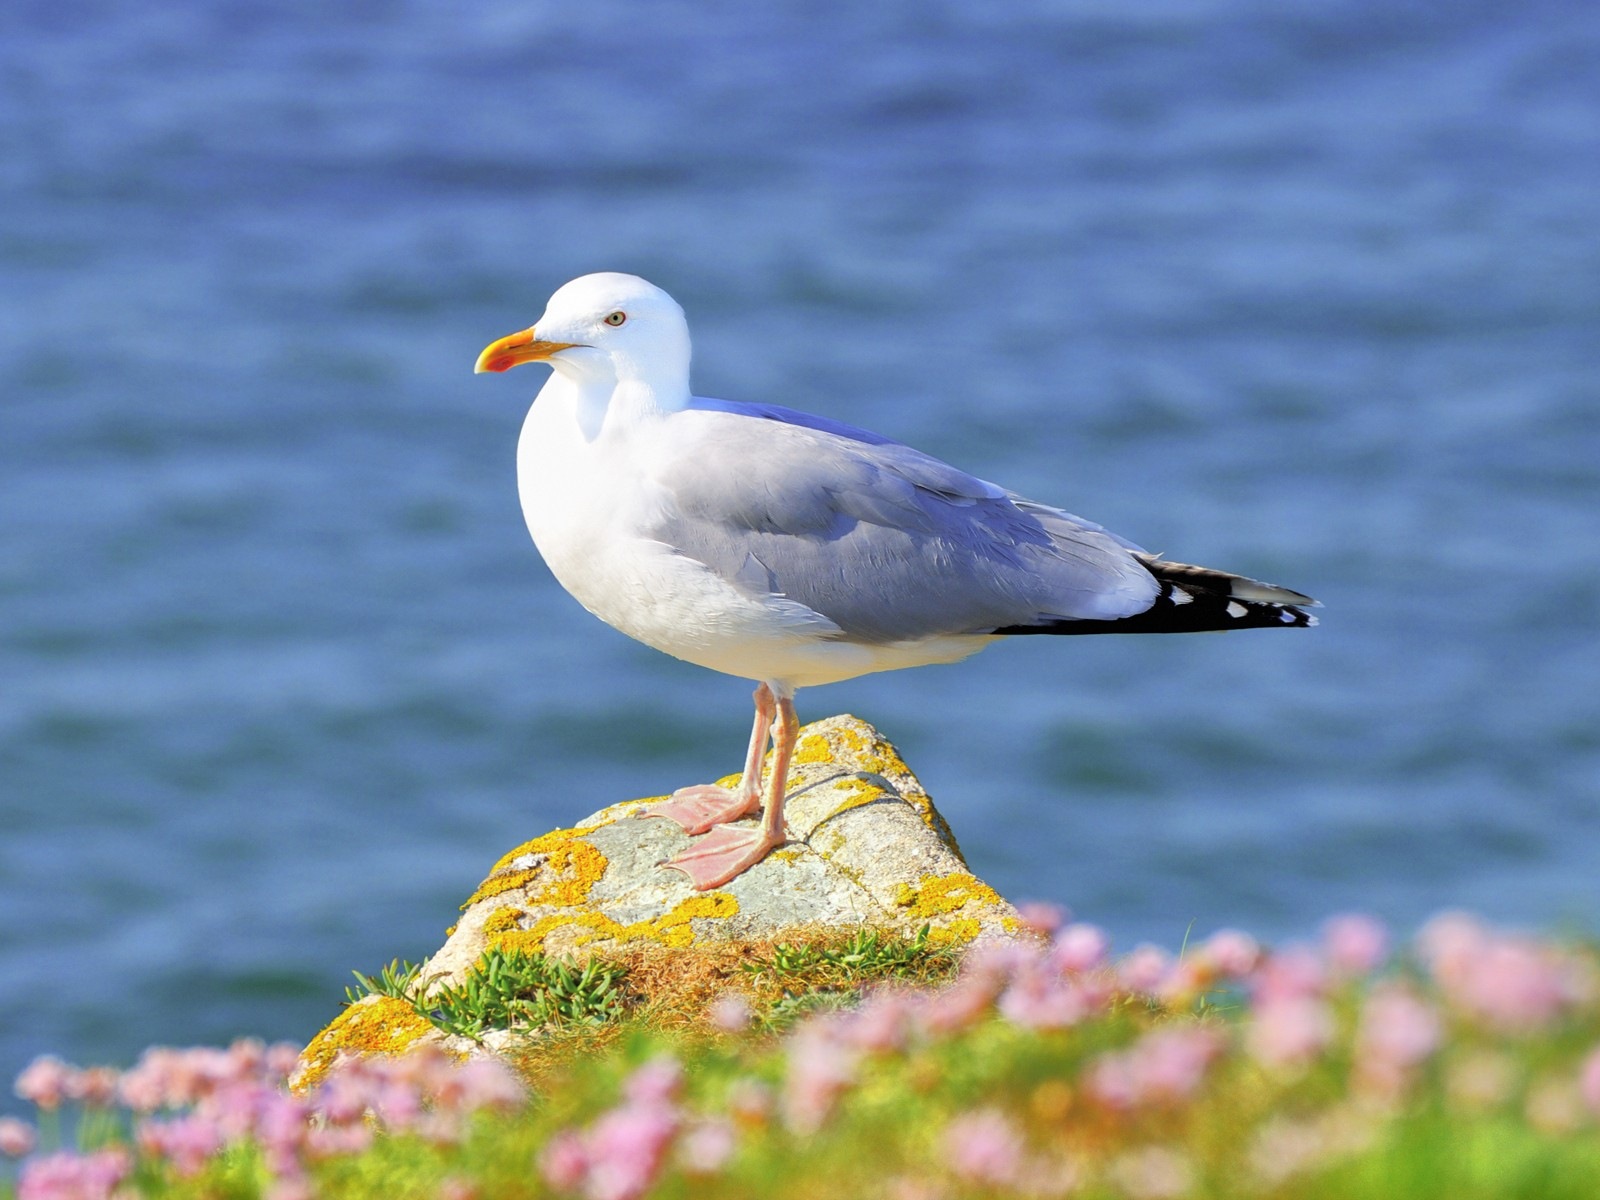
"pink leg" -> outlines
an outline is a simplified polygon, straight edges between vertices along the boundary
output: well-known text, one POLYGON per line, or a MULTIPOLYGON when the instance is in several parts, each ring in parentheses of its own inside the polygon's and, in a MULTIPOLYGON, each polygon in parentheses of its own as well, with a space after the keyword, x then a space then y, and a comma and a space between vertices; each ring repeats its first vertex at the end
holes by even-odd
POLYGON ((773 761, 762 822, 755 827, 720 824, 666 864, 687 874, 695 890, 702 891, 721 886, 760 861, 772 850, 785 843, 783 812, 787 778, 799 727, 791 696, 784 694, 777 698, 777 718, 773 733, 773 761))
POLYGON ((736 820, 759 809, 762 759, 774 717, 775 697, 768 684, 762 683, 754 692, 756 710, 753 730, 739 787, 733 790, 709 784, 695 785, 677 790, 670 799, 643 810, 637 815, 647 817, 662 817, 675 821, 690 835, 703 833, 719 824, 736 820))

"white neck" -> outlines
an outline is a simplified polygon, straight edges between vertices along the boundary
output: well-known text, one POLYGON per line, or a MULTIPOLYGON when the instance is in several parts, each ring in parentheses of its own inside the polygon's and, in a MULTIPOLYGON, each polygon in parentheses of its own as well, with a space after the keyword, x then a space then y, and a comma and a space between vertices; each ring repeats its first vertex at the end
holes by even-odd
POLYGON ((655 362, 647 373, 629 358, 614 354, 602 355, 569 350, 550 361, 556 372, 540 395, 570 403, 585 440, 592 441, 607 431, 676 412, 687 406, 692 397, 688 382, 687 360, 677 369, 655 362))

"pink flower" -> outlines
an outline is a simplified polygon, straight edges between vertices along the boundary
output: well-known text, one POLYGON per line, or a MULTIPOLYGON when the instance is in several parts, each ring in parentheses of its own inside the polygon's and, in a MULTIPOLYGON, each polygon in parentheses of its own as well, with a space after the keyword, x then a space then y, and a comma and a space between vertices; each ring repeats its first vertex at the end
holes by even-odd
POLYGON ((723 1032, 733 1034, 747 1030, 753 1022, 754 1013, 747 998, 736 992, 727 992, 717 998, 708 1009, 708 1018, 712 1026, 723 1032))
POLYGON ((447 1061, 424 1088, 435 1110, 462 1116, 485 1109, 513 1110, 525 1103, 527 1098, 526 1090, 516 1074, 498 1058, 481 1056, 459 1063, 447 1061))
POLYGON ((944 1139, 944 1153, 953 1171, 966 1182, 993 1187, 1005 1187, 1016 1181, 1022 1166, 1025 1147, 1021 1135, 1007 1115, 995 1109, 985 1109, 955 1117, 946 1128, 944 1139))
POLYGON ((1389 937, 1385 926, 1375 918, 1361 914, 1341 914, 1329 919, 1323 926, 1323 949, 1327 962, 1336 975, 1343 978, 1358 978, 1366 976, 1382 965, 1388 955, 1389 937))
POLYGON ((733 1154, 736 1147, 736 1133, 731 1123, 725 1120, 709 1120, 697 1123, 684 1134, 679 1145, 679 1159, 684 1170, 690 1174, 709 1175, 720 1171, 733 1154))
POLYGON ((1292 996, 1255 1004, 1246 1035, 1246 1043, 1252 1055, 1260 1062, 1270 1067, 1296 1067, 1306 1065, 1317 1057, 1332 1040, 1334 1033, 1333 1019, 1326 1004, 1316 998, 1292 996))
POLYGON ((1019 972, 1037 965, 1045 958, 1039 946, 1031 941, 1010 939, 983 939, 974 944, 963 961, 959 980, 990 987, 996 994, 1007 980, 1019 972))
POLYGON ((822 1127, 837 1100, 855 1081, 860 1053, 853 1048, 842 1044, 834 1035, 831 1023, 815 1018, 803 1025, 791 1039, 788 1051, 788 1065, 783 1094, 784 1116, 790 1128, 799 1134, 811 1134, 822 1127))
POLYGON ((1153 995, 1159 991, 1172 967, 1172 956, 1165 950, 1151 944, 1144 944, 1135 948, 1118 966, 1117 973, 1119 982, 1123 988, 1131 992, 1153 995))
POLYGON ((16 1095, 43 1110, 49 1111, 58 1108, 67 1096, 68 1083, 74 1069, 58 1058, 47 1055, 36 1058, 17 1078, 15 1084, 16 1095))
POLYGON ((106 1067, 92 1067, 69 1072, 66 1081, 66 1092, 68 1097, 89 1107, 100 1108, 111 1107, 117 1100, 119 1074, 116 1070, 106 1067))
POLYGON ((1257 1004, 1284 1000, 1320 997, 1326 989, 1326 970, 1319 955, 1305 946, 1289 946, 1267 958, 1258 965, 1252 980, 1252 999, 1257 1004))
POLYGON ((925 997, 915 1010, 915 1016, 919 1027, 930 1035, 950 1034, 974 1025, 987 1014, 997 995, 992 981, 973 977, 963 977, 952 984, 925 997))
POLYGON ((1019 921, 1023 927, 1043 937, 1050 937, 1065 923, 1069 915, 1068 911, 1062 906, 1048 902, 1028 901, 1017 906, 1019 921))
POLYGON ((886 1054, 902 1049, 911 1036, 914 1000, 908 992, 881 989, 872 993, 844 1022, 843 1035, 849 1045, 870 1054, 886 1054))
POLYGON ((651 1060, 634 1071, 623 1084, 624 1095, 629 1102, 641 1105, 670 1105, 680 1095, 683 1084, 683 1067, 674 1057, 662 1056, 651 1060))
POLYGON ((1400 1067, 1411 1067, 1423 1062, 1437 1049, 1441 1040, 1440 1022, 1433 1010, 1407 987, 1400 984, 1380 985, 1372 989, 1366 1000, 1357 1037, 1357 1054, 1364 1059, 1374 1060, 1400 1067))
POLYGON ((591 1200, 636 1200, 647 1192, 654 1183, 677 1127, 677 1118, 673 1112, 654 1106, 625 1104, 602 1115, 584 1137, 588 1163, 584 1194, 591 1200))
POLYGON ((24 1165, 17 1191, 17 1200, 107 1200, 131 1170, 131 1161, 126 1149, 114 1148, 85 1155, 63 1152, 30 1161, 24 1165))
POLYGON ((1260 960, 1262 951, 1258 942, 1247 934, 1234 929, 1222 929, 1212 934, 1201 947, 1200 953, 1219 975, 1227 978, 1242 979, 1254 969, 1260 960))
POLYGON ((1446 912, 1434 917, 1425 924, 1415 939, 1417 951, 1436 979, 1447 986, 1458 984, 1470 975, 1473 962, 1488 942, 1490 935, 1478 920, 1469 914, 1458 912, 1446 912))
POLYGON ((1490 1027, 1508 1033, 1526 1033, 1545 1027, 1561 1015, 1564 1009, 1587 998, 1591 985, 1580 964, 1559 950, 1526 937, 1503 934, 1488 929, 1469 916, 1449 912, 1431 920, 1418 936, 1419 951, 1452 1005, 1490 1027))
POLYGON ((208 1120, 191 1115, 170 1121, 144 1121, 137 1128, 137 1141, 141 1151, 150 1156, 166 1159, 180 1178, 192 1177, 203 1170, 208 1160, 223 1147, 224 1139, 216 1126, 208 1120))
POLYGON ((1051 961, 1058 970, 1079 973, 1095 970, 1106 965, 1110 948, 1110 940, 1104 931, 1093 925, 1079 922, 1067 925, 1056 934, 1050 954, 1051 961))
POLYGON ((1439 1019, 1432 1009, 1406 986, 1399 984, 1379 984, 1372 989, 1365 1002, 1355 1044, 1355 1077, 1370 1091, 1381 1097, 1398 1098, 1403 1092, 1415 1067, 1431 1056, 1440 1044, 1442 1035, 1439 1019))
POLYGON ((998 1010, 1006 1019, 1022 1027, 1039 1030, 1064 1028, 1080 1023, 1092 1010, 1090 994, 1070 980, 1035 969, 1018 974, 997 1002, 998 1010))
POLYGON ((1596 1047, 1585 1060, 1580 1070, 1579 1081, 1580 1095, 1593 1113, 1600 1118, 1600 1047, 1596 1047))
POLYGON ((0 1155, 19 1158, 32 1152, 36 1144, 36 1132, 32 1125, 12 1117, 0 1117, 0 1155))
POLYGON ((315 1126, 307 1130, 304 1142, 307 1157, 314 1160, 360 1155, 372 1145, 375 1135, 372 1125, 360 1124, 315 1126))
POLYGON ((1125 1050, 1102 1055, 1089 1072, 1089 1090, 1108 1106, 1126 1109, 1149 1103, 1174 1103, 1189 1098, 1202 1084, 1207 1069, 1225 1050, 1223 1034, 1211 1028, 1197 1025, 1157 1028, 1125 1050))
POLYGON ((547 1182, 557 1189, 568 1191, 575 1190, 587 1176, 589 1162, 582 1136, 574 1130, 562 1130, 552 1137, 541 1152, 539 1163, 541 1172, 547 1182))

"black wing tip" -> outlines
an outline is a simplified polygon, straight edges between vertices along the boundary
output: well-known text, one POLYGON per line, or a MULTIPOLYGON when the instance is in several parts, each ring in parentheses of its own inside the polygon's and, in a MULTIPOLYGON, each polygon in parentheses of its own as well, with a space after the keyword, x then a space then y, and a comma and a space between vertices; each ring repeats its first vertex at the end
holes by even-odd
POLYGON ((1125 633, 1185 633, 1226 631, 1251 628, 1308 628, 1317 626, 1320 620, 1304 608, 1321 605, 1309 598, 1302 604, 1251 600, 1190 589, 1163 578, 1160 593, 1150 607, 1140 613, 1117 619, 1061 619, 995 629, 994 634, 1008 636, 1041 634, 1074 635, 1125 633))

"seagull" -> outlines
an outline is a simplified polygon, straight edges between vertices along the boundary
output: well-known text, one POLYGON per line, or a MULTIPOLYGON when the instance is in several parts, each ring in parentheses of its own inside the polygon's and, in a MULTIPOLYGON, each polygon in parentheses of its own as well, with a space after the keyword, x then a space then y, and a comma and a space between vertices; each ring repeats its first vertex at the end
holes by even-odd
POLYGON ((555 578, 592 614, 644 644, 693 664, 756 682, 754 723, 739 786, 691 785, 643 813, 677 822, 694 840, 665 866, 684 871, 696 891, 721 887, 785 843, 785 788, 799 727, 794 692, 875 672, 958 661, 1004 638, 1044 635, 1192 632, 1315 625, 1308 595, 1227 572, 1168 561, 1090 521, 1027 499, 883 435, 778 405, 697 397, 690 388, 691 343, 684 311, 665 291, 634 275, 596 272, 559 287, 534 325, 489 344, 475 363, 479 374, 539 361, 554 368, 523 423, 517 450, 518 490, 527 528, 555 578), (770 737, 774 753, 763 798, 762 761, 770 737))

